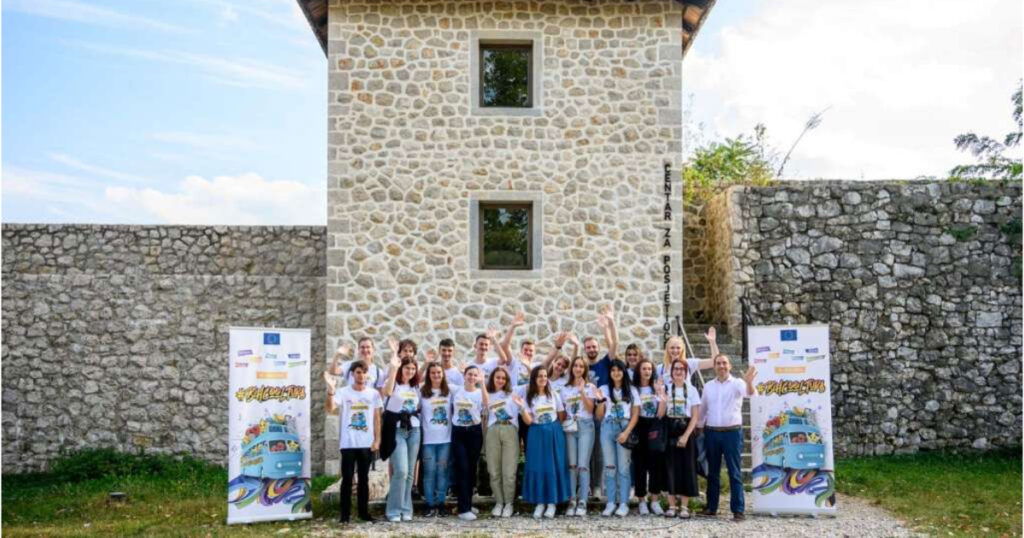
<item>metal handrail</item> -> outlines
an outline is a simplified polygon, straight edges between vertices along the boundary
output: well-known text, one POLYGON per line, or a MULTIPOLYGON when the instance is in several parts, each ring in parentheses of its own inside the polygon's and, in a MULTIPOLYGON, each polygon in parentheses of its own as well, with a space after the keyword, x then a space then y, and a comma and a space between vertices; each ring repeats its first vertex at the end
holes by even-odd
MULTIPOLYGON (((684 344, 685 356, 692 357, 696 356, 695 352, 682 325, 680 316, 676 316, 675 320, 676 324, 677 335, 682 339, 684 344)), ((696 388, 702 393, 704 385, 704 380, 699 367, 696 372, 698 382, 696 388)))
POLYGON ((745 296, 739 299, 741 310, 741 329, 742 355, 741 360, 745 362, 748 356, 748 347, 747 330, 748 326, 753 324, 750 316, 748 303, 745 296))

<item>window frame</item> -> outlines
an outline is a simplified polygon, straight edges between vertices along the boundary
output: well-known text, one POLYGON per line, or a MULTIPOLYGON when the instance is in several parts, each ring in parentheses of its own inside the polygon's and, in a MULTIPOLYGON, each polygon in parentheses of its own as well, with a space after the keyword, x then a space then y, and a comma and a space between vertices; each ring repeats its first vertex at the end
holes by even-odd
POLYGON ((469 52, 469 87, 470 115, 475 116, 538 117, 543 116, 544 95, 543 82, 543 71, 544 57, 543 50, 544 36, 542 31, 502 30, 474 30, 469 32, 469 40, 467 48, 469 52), (530 107, 483 106, 482 69, 482 47, 494 47, 504 45, 519 47, 529 45, 531 50, 528 77, 530 107))
POLYGON ((482 271, 534 271, 533 258, 533 246, 534 210, 532 202, 500 201, 481 201, 477 203, 480 216, 478 220, 478 239, 477 243, 478 253, 478 261, 476 269, 482 271), (495 265, 491 266, 486 265, 485 248, 485 220, 482 213, 489 209, 524 209, 528 211, 527 230, 527 258, 526 267, 506 266, 495 265))
POLYGON ((544 193, 540 191, 468 191, 467 196, 469 218, 467 224, 468 239, 466 254, 468 263, 463 266, 469 279, 532 280, 543 278, 544 264, 543 244, 544 240, 544 193), (483 238, 482 227, 483 213, 480 207, 514 205, 530 206, 530 246, 529 257, 531 269, 482 269, 481 259, 483 238))
POLYGON ((532 40, 500 40, 496 41, 483 39, 477 41, 479 63, 476 71, 478 96, 477 96, 479 107, 483 109, 532 109, 534 100, 534 57, 533 50, 534 44, 532 40), (485 86, 484 75, 484 49, 495 50, 525 50, 527 54, 527 104, 523 106, 487 105, 484 101, 485 86))

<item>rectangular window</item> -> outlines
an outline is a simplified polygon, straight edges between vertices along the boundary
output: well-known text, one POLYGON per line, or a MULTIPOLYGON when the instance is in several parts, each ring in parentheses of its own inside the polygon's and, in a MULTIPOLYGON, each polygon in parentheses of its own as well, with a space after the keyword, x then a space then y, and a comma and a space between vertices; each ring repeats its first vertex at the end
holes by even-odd
POLYGON ((533 270, 533 203, 482 203, 479 207, 479 270, 533 270))
POLYGON ((533 65, 533 43, 517 44, 479 42, 479 101, 481 107, 522 108, 531 108, 533 104, 533 83, 532 79, 533 65))

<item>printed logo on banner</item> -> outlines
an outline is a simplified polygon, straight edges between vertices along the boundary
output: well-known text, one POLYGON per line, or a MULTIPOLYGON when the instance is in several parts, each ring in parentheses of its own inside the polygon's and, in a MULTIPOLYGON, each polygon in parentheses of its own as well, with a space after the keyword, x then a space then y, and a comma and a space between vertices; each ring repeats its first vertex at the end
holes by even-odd
POLYGON ((786 341, 797 341, 797 330, 793 329, 785 329, 780 331, 780 340, 785 342, 786 341))
POLYGON ((301 357, 301 353, 290 353, 287 355, 288 359, 300 359, 301 357))
POLYGON ((793 361, 802 361, 804 360, 804 356, 793 356, 789 358, 793 361))
POLYGON ((257 379, 287 379, 288 375, 288 372, 265 371, 257 371, 256 375, 257 379))
POLYGON ((277 367, 285 367, 287 363, 286 361, 274 361, 274 366, 277 367))
POLYGON ((782 352, 785 355, 791 355, 795 354, 795 350, 789 349, 783 349, 782 352))
POLYGON ((768 346, 763 346, 765 347, 759 347, 754 351, 757 353, 769 352, 772 349, 768 346))
POLYGON ((768 354, 767 358, 772 359, 776 359, 780 357, 780 353, 778 352, 773 352, 768 354))
POLYGON ((262 362, 262 357, 259 355, 254 355, 249 358, 250 362, 254 363, 258 363, 262 362))
POLYGON ((805 353, 812 354, 818 353, 818 348, 814 347, 816 348, 809 348, 805 349, 805 353))
POLYGON ((248 349, 243 349, 245 350, 239 350, 237 354, 238 357, 240 357, 252 355, 253 351, 248 349))
POLYGON ((815 355, 811 356, 808 356, 807 359, 808 362, 816 361, 825 359, 827 357, 824 355, 815 355))
POLYGON ((801 366, 780 367, 778 366, 774 368, 775 373, 780 374, 801 374, 806 372, 806 367, 801 366))
POLYGON ((280 333, 263 333, 263 345, 280 345, 280 333))
POLYGON ((755 358, 754 361, 754 363, 760 364, 761 363, 766 363, 767 361, 767 359, 759 358, 755 358))
POLYGON ((291 368, 304 365, 308 362, 304 360, 302 361, 293 361, 288 363, 288 367, 291 368))
POLYGON ((245 362, 235 362, 234 365, 237 368, 244 368, 248 367, 249 363, 245 362))
POLYGON ((265 353, 264 352, 263 357, 268 360, 273 360, 277 358, 277 355, 272 353, 265 353))

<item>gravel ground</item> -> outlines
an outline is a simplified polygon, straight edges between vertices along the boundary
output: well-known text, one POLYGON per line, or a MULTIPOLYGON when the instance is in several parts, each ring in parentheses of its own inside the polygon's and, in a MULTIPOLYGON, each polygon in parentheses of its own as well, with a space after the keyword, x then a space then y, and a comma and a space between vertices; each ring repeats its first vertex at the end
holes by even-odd
POLYGON ((481 510, 480 519, 473 522, 464 522, 454 517, 431 519, 416 517, 411 522, 397 523, 378 522, 373 524, 359 523, 344 525, 326 521, 316 524, 311 530, 313 536, 329 536, 347 534, 385 536, 453 536, 464 535, 487 536, 534 536, 547 538, 564 536, 587 537, 604 535, 658 537, 679 536, 734 536, 747 538, 754 536, 820 537, 825 536, 913 536, 917 535, 888 513, 860 499, 838 495, 836 517, 824 516, 816 518, 789 516, 776 517, 749 515, 746 521, 734 524, 730 515, 721 515, 716 519, 695 517, 689 520, 667 519, 663 517, 635 515, 635 506, 631 515, 624 518, 603 518, 598 513, 581 519, 559 516, 552 520, 535 521, 527 514, 520 513, 509 519, 491 518, 488 510, 481 510))

